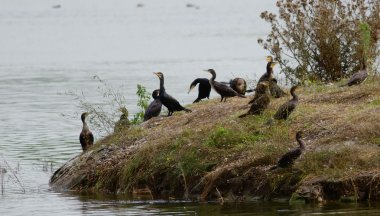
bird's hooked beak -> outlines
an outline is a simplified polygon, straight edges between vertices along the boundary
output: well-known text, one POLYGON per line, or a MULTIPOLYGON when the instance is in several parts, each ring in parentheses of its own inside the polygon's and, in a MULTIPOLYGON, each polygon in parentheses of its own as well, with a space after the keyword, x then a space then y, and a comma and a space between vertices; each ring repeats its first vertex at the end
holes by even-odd
POLYGON ((206 72, 210 73, 210 71, 208 70, 203 70, 206 72))

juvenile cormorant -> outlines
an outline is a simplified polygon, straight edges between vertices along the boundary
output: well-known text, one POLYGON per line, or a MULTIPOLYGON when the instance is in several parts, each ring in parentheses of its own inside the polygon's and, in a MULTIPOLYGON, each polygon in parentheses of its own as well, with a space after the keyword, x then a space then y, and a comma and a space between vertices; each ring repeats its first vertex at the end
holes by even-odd
POLYGON ((368 75, 365 62, 363 59, 362 64, 362 69, 359 71, 353 74, 347 83, 340 86, 340 87, 347 86, 357 85, 365 81, 368 76, 368 75))
POLYGON ((160 85, 159 98, 161 102, 168 110, 168 116, 170 116, 172 115, 174 111, 181 111, 183 110, 187 112, 191 112, 191 110, 183 107, 175 98, 166 93, 164 85, 164 77, 163 73, 159 72, 156 72, 153 74, 157 75, 160 80, 160 85))
POLYGON ((128 114, 128 110, 124 107, 120 108, 119 111, 123 114, 119 117, 121 118, 115 123, 114 132, 120 132, 121 130, 130 126, 130 122, 128 118, 129 112, 128 114))
POLYGON ((274 98, 279 98, 284 96, 287 94, 278 86, 277 81, 277 79, 274 78, 270 80, 270 84, 269 87, 271 94, 274 98))
POLYGON ((300 131, 296 133, 296 139, 299 144, 299 147, 293 149, 288 152, 281 157, 276 166, 272 167, 271 170, 272 170, 279 167, 281 168, 285 168, 293 165, 294 161, 301 156, 301 155, 305 150, 305 144, 303 140, 302 139, 302 132, 300 131))
POLYGON ((83 125, 82 130, 79 137, 80 143, 82 147, 82 150, 85 151, 91 146, 93 145, 94 141, 94 137, 91 131, 90 131, 88 126, 85 120, 85 119, 88 115, 88 113, 84 112, 86 113, 82 113, 81 118, 83 125))
POLYGON ((277 111, 274 116, 274 119, 280 120, 281 119, 287 119, 292 112, 293 112, 296 107, 298 103, 298 97, 295 92, 295 90, 299 87, 297 86, 293 86, 290 91, 291 95, 292 95, 292 99, 281 105, 277 111))
POLYGON ((274 66, 278 63, 273 61, 273 57, 271 56, 267 56, 266 60, 267 60, 266 73, 263 74, 260 78, 258 82, 259 83, 265 81, 270 81, 273 77, 273 70, 274 66))
POLYGON ((159 98, 159 89, 155 89, 152 94, 152 99, 153 97, 154 101, 150 103, 150 104, 147 108, 144 115, 144 121, 146 121, 154 117, 160 116, 159 115, 161 111, 162 105, 162 104, 159 98))
POLYGON ((196 103, 205 98, 209 98, 211 90, 211 86, 209 80, 206 78, 197 78, 191 83, 190 88, 188 92, 188 93, 198 84, 199 84, 198 89, 198 96, 196 100, 192 103, 196 103))
POLYGON ((231 85, 229 86, 239 94, 244 95, 245 95, 245 94, 247 90, 247 85, 246 81, 242 78, 236 78, 232 80, 231 80, 229 84, 231 85))
POLYGON ((259 85, 260 89, 264 91, 264 93, 259 95, 252 103, 250 110, 245 114, 239 116, 239 118, 242 118, 248 115, 261 115, 263 112, 268 106, 270 102, 269 83, 266 81, 259 83, 259 85))
POLYGON ((257 99, 261 96, 267 93, 267 91, 269 83, 268 81, 265 81, 258 83, 255 89, 255 94, 253 98, 249 101, 249 104, 251 104, 257 99), (266 85, 265 85, 262 83, 266 83, 266 85))
POLYGON ((245 98, 245 96, 241 95, 231 88, 231 87, 216 81, 215 82, 216 75, 215 71, 212 69, 207 69, 209 70, 204 70, 212 75, 212 78, 209 80, 210 84, 215 91, 220 95, 221 95, 221 103, 224 99, 225 102, 228 97, 232 97, 236 96, 240 97, 245 98))

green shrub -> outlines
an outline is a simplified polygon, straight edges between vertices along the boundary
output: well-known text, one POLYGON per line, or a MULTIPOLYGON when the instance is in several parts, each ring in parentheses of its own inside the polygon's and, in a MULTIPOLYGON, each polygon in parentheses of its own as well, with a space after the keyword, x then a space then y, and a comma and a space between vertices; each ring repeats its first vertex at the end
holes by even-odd
POLYGON ((279 15, 266 11, 261 14, 261 18, 271 24, 271 31, 265 40, 261 39, 258 42, 275 57, 287 79, 294 83, 298 81, 323 82, 337 81, 359 70, 364 60, 370 68, 380 53, 379 49, 376 45, 378 39, 378 35, 377 31, 380 27, 380 1, 376 0, 355 0, 351 1, 337 0, 333 1, 329 0, 278 0, 276 4, 279 10, 279 15))
POLYGON ((143 121, 144 117, 145 110, 147 109, 149 100, 151 98, 149 93, 147 92, 146 87, 143 86, 139 84, 137 86, 137 90, 136 95, 139 97, 137 105, 140 109, 140 111, 134 115, 133 120, 132 118, 132 123, 135 124, 141 123, 143 121))

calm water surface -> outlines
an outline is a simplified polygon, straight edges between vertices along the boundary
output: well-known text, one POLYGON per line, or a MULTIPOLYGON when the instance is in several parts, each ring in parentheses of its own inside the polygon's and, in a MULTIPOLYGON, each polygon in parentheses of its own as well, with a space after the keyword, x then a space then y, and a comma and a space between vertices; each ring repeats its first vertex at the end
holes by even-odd
POLYGON ((93 197, 56 193, 49 190, 48 182, 52 172, 69 159, 82 152, 77 138, 82 126, 78 116, 82 111, 74 97, 64 94, 70 91, 83 92, 89 102, 96 104, 104 99, 98 90, 99 83, 92 78, 97 75, 112 87, 121 91, 127 100, 127 107, 132 114, 137 112, 135 91, 137 84, 143 84, 150 92, 158 87, 158 80, 151 72, 161 71, 165 74, 167 91, 185 104, 193 101, 197 92, 187 93, 189 84, 196 77, 209 77, 202 69, 216 68, 219 80, 227 80, 235 76, 254 79, 264 71, 266 52, 255 42, 269 31, 267 27, 259 18, 260 11, 274 10, 274 1, 248 0, 199 0, 195 1, 171 0, 147 0, 141 1, 103 0, 0 0, 0 165, 9 171, 3 175, 3 192, 0 196, 0 215, 192 215, 289 215, 350 214, 355 215, 380 214, 376 205, 345 205, 341 204, 324 206, 290 205, 283 203, 254 203, 233 205, 197 204, 178 201, 136 201, 114 197, 93 197), (193 3, 197 7, 186 7, 186 3, 193 3), (144 7, 136 7, 140 2, 144 7))

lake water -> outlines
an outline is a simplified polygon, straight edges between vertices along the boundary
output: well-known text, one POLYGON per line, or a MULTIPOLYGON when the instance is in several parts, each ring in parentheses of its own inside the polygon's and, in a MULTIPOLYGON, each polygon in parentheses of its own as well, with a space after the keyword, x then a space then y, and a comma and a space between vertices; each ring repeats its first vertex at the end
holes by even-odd
POLYGON ((0 165, 9 171, 3 175, 0 199, 0 215, 199 215, 250 215, 277 214, 281 215, 318 214, 325 213, 358 215, 371 213, 377 216, 380 212, 376 205, 340 204, 323 206, 303 205, 289 205, 285 203, 258 203, 219 205, 215 203, 200 204, 177 201, 136 201, 114 197, 90 197, 49 191, 48 181, 53 172, 66 161, 81 152, 78 136, 81 129, 79 114, 84 111, 75 99, 66 93, 72 91, 85 94, 88 102, 96 104, 104 99, 98 89, 99 83, 92 78, 97 76, 106 81, 109 86, 122 92, 127 102, 127 107, 132 114, 137 112, 136 84, 142 84, 150 91, 159 87, 158 78, 151 73, 159 70, 165 73, 167 91, 184 104, 190 103, 196 98, 197 92, 187 93, 190 82, 197 77, 210 77, 203 69, 214 68, 217 72, 217 79, 226 81, 235 76, 254 79, 265 71, 265 56, 269 54, 255 42, 268 32, 268 26, 258 18, 261 11, 275 9, 273 0, 196 0, 192 1, 174 0, 143 0, 139 1, 109 0, 0 0, 0 165), (187 3, 193 3, 193 7, 187 7, 187 3))

